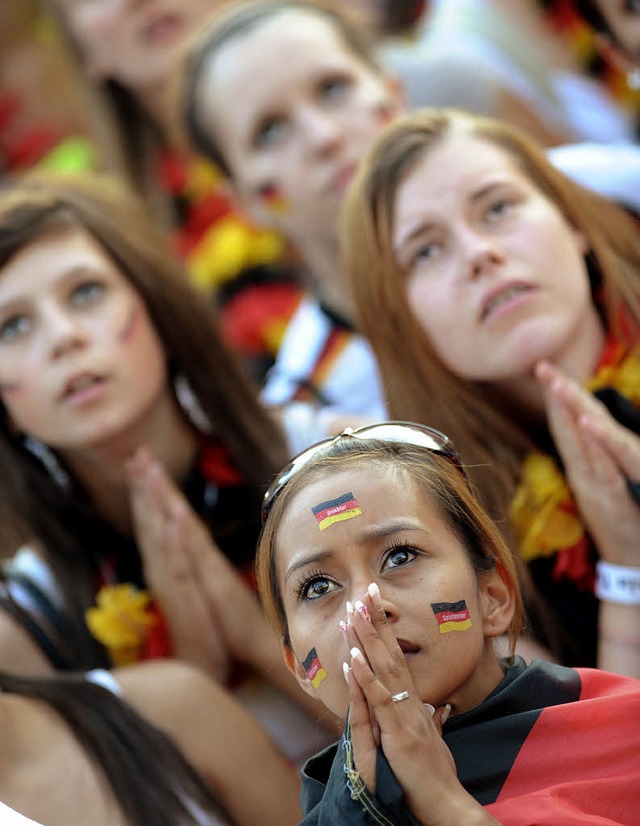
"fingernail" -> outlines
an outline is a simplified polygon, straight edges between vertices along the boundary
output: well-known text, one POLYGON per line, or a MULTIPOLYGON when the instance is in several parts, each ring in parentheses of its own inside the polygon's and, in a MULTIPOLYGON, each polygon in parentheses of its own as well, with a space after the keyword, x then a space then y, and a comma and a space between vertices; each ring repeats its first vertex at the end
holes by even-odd
POLYGON ((347 627, 345 622, 341 620, 340 619, 339 624, 340 630, 345 641, 347 641, 348 640, 347 627))
POLYGON ((353 604, 349 600, 346 603, 347 625, 352 625, 354 610, 353 604))
POLYGON ((355 659, 359 659, 360 661, 364 662, 364 657, 362 653, 359 648, 355 647, 354 647, 350 649, 350 651, 351 656, 355 659))
POLYGON ((349 677, 350 669, 349 665, 345 662, 343 662, 342 666, 343 670, 343 674, 346 682, 349 684, 349 677))
POLYGON ((432 705, 428 703, 423 703, 423 706, 432 718, 433 717, 435 713, 435 707, 432 705))
POLYGON ((363 618, 368 621, 370 619, 368 611, 366 607, 361 600, 357 600, 354 607, 363 618))
POLYGON ((451 704, 447 703, 444 707, 441 716, 441 724, 442 726, 446 722, 449 717, 451 710, 451 704))
POLYGON ((382 605, 379 587, 374 581, 368 585, 367 590, 371 598, 372 604, 374 607, 378 609, 382 607, 382 605))

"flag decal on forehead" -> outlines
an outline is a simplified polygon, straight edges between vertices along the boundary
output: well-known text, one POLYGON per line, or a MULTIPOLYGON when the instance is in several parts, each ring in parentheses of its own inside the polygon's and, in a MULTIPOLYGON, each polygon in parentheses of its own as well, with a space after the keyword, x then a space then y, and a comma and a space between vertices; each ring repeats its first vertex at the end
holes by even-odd
POLYGON ((363 513, 358 502, 351 491, 333 500, 327 500, 311 508, 321 532, 331 525, 337 522, 347 520, 363 513))
POLYGON ((433 610, 439 625, 439 629, 441 634, 447 633, 451 631, 462 631, 471 627, 471 621, 469 611, 465 600, 460 600, 453 603, 432 603, 433 610))
POLYGON ((302 664, 304 669, 312 683, 313 687, 317 689, 321 683, 327 676, 326 671, 319 661, 316 649, 312 647, 302 664))

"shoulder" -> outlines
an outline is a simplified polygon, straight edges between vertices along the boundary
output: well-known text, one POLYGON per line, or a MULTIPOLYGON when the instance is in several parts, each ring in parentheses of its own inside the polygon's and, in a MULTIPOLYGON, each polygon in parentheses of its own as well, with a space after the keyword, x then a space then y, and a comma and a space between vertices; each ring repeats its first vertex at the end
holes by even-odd
POLYGON ((0 659, 3 670, 24 675, 41 674, 53 671, 51 665, 34 641, 31 635, 4 607, 0 607, 0 659))

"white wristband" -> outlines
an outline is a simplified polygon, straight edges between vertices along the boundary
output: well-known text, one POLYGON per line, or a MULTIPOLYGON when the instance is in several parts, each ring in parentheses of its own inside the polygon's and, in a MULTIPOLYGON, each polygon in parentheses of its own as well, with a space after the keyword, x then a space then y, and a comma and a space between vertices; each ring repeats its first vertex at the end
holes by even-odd
POLYGON ((640 568, 616 565, 603 561, 599 561, 596 566, 597 576, 595 590, 596 596, 601 600, 609 602, 630 605, 640 605, 640 568))

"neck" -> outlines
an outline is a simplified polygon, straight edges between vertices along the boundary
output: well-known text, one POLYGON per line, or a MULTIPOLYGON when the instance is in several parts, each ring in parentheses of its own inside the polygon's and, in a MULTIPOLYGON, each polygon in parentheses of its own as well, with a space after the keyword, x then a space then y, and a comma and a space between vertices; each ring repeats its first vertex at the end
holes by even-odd
POLYGON ((164 466, 171 477, 178 482, 185 478, 193 461, 197 438, 192 428, 185 420, 171 394, 149 414, 126 430, 102 442, 80 450, 63 452, 63 456, 74 477, 80 481, 102 516, 125 534, 132 530, 128 487, 123 464, 140 446, 146 446, 164 466))
MULTIPOLYGON (((584 384, 593 374, 603 351, 606 339, 605 331, 595 308, 591 305, 589 312, 582 320, 580 327, 575 332, 568 343, 544 357, 551 362, 568 376, 580 384, 584 384)), ((494 389, 509 404, 522 411, 525 416, 529 415, 541 419, 545 419, 545 409, 542 391, 533 371, 538 361, 536 359, 525 376, 498 384, 494 389)))
POLYGON ((318 238, 311 241, 307 240, 300 248, 302 257, 310 274, 312 283, 312 291, 319 300, 338 315, 354 324, 355 318, 355 311, 351 297, 349 284, 342 266, 337 239, 333 238, 318 238))

